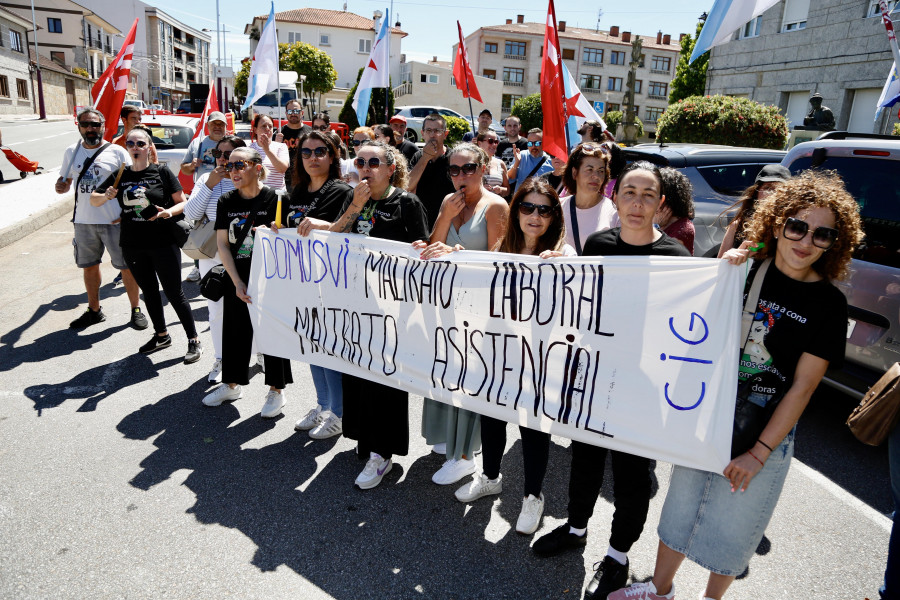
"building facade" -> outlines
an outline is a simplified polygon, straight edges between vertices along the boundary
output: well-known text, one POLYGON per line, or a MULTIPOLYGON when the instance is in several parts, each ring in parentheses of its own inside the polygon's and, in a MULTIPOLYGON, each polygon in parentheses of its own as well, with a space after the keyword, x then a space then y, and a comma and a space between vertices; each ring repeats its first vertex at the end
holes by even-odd
MULTIPOLYGON (((453 63, 438 60, 436 58, 430 62, 408 61, 401 63, 401 85, 394 87, 395 106, 413 105, 436 106, 444 107, 469 116, 469 100, 463 97, 462 92, 457 89, 453 73, 453 63)), ((501 81, 476 75, 476 85, 483 103, 473 99, 471 105, 475 117, 486 108, 490 110, 495 119, 499 120, 501 112, 501 104, 504 87, 501 81)))
POLYGON ((865 133, 889 133, 891 124, 897 122, 896 110, 885 110, 876 122, 876 104, 893 64, 893 58, 877 1, 871 0, 783 0, 737 31, 729 42, 712 49, 707 76, 707 93, 745 97, 780 108, 791 126, 801 125, 809 109, 809 97, 816 92, 823 96, 823 103, 834 112, 837 129, 865 133))
POLYGON ((0 8, 0 114, 31 114, 36 112, 29 63, 29 55, 27 47, 28 33, 33 31, 31 21, 23 18, 8 9, 0 8))
MULTIPOLYGON (((502 81, 501 116, 508 116, 516 99, 539 92, 545 23, 524 22, 524 15, 518 15, 516 21, 507 18, 506 24, 482 27, 465 38, 472 70, 478 75, 502 81)), ((632 32, 621 32, 618 26, 611 27, 609 31, 567 27, 565 20, 558 23, 558 35, 564 62, 586 98, 592 102, 600 114, 622 109, 631 56, 632 32)), ((655 135, 656 122, 668 105, 668 92, 680 51, 680 41, 660 32, 652 36, 641 36, 644 59, 636 74, 635 104, 638 116, 644 123, 645 135, 655 135)))
MULTIPOLYGON (((48 115, 73 115, 77 106, 89 106, 92 102, 90 94, 94 81, 79 74, 74 73, 68 68, 40 54, 40 61, 45 112, 48 115)), ((33 48, 29 48, 29 53, 33 65, 35 61, 35 56, 33 48)), ((36 75, 34 89, 37 90, 36 75)), ((36 105, 35 113, 39 112, 36 105)))

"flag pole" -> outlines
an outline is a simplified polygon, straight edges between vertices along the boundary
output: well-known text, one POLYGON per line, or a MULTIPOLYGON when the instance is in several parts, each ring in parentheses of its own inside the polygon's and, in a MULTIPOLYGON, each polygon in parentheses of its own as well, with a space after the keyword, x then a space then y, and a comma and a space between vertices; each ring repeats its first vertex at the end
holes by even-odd
MULTIPOLYGON (((390 98, 390 87, 391 83, 390 74, 390 40, 392 31, 391 30, 390 20, 391 10, 386 7, 386 22, 388 27, 386 36, 387 52, 388 74, 388 84, 385 90, 385 124, 389 124, 390 120, 389 112, 390 110, 389 102, 390 98)), ((390 5, 394 5, 392 0, 390 5)))

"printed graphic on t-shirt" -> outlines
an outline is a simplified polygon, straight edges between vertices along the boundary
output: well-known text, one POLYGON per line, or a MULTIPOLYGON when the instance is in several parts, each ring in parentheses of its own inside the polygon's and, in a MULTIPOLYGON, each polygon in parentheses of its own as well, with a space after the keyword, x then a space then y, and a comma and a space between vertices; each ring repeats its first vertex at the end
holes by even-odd
POLYGON ((150 205, 146 197, 147 188, 140 184, 133 184, 125 190, 123 197, 123 204, 126 206, 134 207, 134 220, 142 220, 143 218, 141 213, 143 209, 150 205))
POLYGON ((204 167, 208 167, 215 170, 216 163, 216 159, 213 157, 212 152, 215 147, 214 146, 206 149, 201 157, 202 162, 204 167))
MULTIPOLYGON (((78 190, 82 194, 91 194, 102 181, 105 176, 102 175, 102 168, 100 165, 92 164, 81 179, 78 190)), ((78 169, 80 172, 81 168, 78 169)))
POLYGON ((364 235, 369 236, 374 226, 376 220, 375 211, 376 205, 373 203, 366 206, 360 214, 360 215, 357 219, 356 232, 364 235))
POLYGON ((771 354, 765 344, 766 338, 775 326, 784 316, 785 309, 760 299, 740 361, 739 372, 739 380, 743 383, 749 382, 750 386, 748 398, 751 402, 764 407, 780 389, 787 378, 776 368, 771 354))
MULTIPOLYGON (((235 217, 229 224, 228 234, 229 244, 237 244, 237 236, 243 227, 249 216, 249 214, 235 217)), ((251 230, 244 238, 241 245, 236 254, 236 258, 249 258, 252 254, 254 239, 254 235, 251 230)))

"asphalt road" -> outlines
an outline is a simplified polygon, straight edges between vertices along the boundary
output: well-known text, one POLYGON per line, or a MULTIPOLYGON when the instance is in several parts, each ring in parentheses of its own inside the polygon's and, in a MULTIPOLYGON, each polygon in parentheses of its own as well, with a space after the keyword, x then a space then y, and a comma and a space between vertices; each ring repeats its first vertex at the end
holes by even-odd
MULTIPOLYGON (((296 362, 285 416, 270 421, 257 416, 266 390, 258 373, 240 401, 213 409, 201 405, 211 359, 209 352, 196 365, 182 365, 186 342, 183 329, 172 323, 173 347, 148 357, 135 352, 150 334, 127 328, 128 308, 123 289, 109 286, 114 270, 104 263, 103 306, 109 320, 79 333, 66 327, 84 308, 81 274, 72 264, 70 224, 63 218, 0 251, 0 496, 0 598, 164 598, 579 598, 592 566, 605 552, 612 507, 609 481, 590 523, 587 549, 554 559, 537 559, 528 548, 534 539, 514 533, 522 491, 521 446, 513 427, 503 468, 505 491, 501 496, 462 506, 451 495, 456 486, 438 487, 429 480, 443 459, 430 453, 418 433, 422 401, 410 399, 411 449, 378 488, 363 492, 351 485, 363 465, 355 458, 350 440, 312 441, 292 426, 315 403, 308 368, 296 362)), ((856 442, 842 423, 854 403, 831 392, 819 393, 798 428, 797 455, 778 508, 746 576, 734 583, 729 599, 876 598, 886 558, 890 504, 885 448, 868 448, 856 442)), ((544 492, 547 504, 540 536, 564 520, 569 459, 566 440, 554 438, 544 492)), ((657 541, 655 527, 668 483, 670 465, 659 463, 655 471, 659 486, 644 534, 630 553, 633 578, 646 579, 652 571, 657 541)), ((677 598, 696 598, 706 578, 701 568, 687 563, 676 579, 677 598)), ((185 284, 205 345, 210 348, 205 303, 194 284, 185 284)))
MULTIPOLYGON (((32 161, 37 161, 45 171, 60 167, 64 149, 80 138, 74 120, 48 122, 28 121, 5 122, 1 125, 3 145, 9 147, 32 161)), ((0 160, 0 171, 6 184, 19 179, 19 171, 3 156, 0 160)))

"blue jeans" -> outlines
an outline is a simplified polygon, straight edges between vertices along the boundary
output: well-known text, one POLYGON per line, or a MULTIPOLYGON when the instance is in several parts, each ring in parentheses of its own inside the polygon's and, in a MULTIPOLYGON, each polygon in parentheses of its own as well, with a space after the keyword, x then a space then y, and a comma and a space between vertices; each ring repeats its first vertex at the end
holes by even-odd
POLYGON ((342 417, 343 407, 342 374, 343 373, 314 365, 310 365, 310 369, 317 396, 317 401, 322 410, 329 410, 337 417, 342 417))
POLYGON ((882 600, 900 600, 900 528, 897 523, 900 519, 900 425, 897 425, 889 438, 889 453, 891 484, 894 502, 894 514, 892 532, 890 538, 884 585, 880 591, 882 600))

